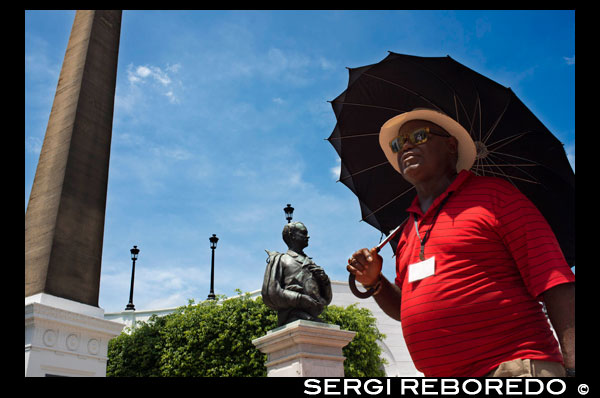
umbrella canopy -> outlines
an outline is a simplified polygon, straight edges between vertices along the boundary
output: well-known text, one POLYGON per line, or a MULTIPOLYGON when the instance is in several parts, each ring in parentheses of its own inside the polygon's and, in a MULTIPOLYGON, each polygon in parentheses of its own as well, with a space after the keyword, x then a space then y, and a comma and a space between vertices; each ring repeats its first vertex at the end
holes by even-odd
MULTIPOLYGON (((358 197, 361 208, 362 219, 386 235, 408 217, 406 211, 416 194, 415 190, 389 163, 379 145, 378 137, 381 126, 393 116, 418 108, 427 108, 441 111, 458 122, 468 131, 476 145, 477 156, 471 171, 478 175, 504 178, 515 186, 533 202, 545 217, 556 235, 566 259, 571 267, 575 262, 575 178, 562 144, 519 99, 511 90, 472 70, 449 57, 422 57, 390 53, 386 58, 375 64, 349 69, 349 86, 331 102, 337 121, 335 128, 328 139, 341 158, 340 180, 358 197)), ((394 250, 398 239, 393 239, 392 244, 394 250)))

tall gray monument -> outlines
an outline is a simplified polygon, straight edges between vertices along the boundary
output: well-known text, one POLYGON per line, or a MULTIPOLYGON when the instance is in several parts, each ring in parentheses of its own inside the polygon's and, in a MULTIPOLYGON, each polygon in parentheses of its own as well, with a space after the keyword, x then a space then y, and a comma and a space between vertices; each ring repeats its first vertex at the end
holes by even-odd
POLYGON ((25 217, 25 376, 105 376, 108 341, 119 333, 124 325, 103 319, 104 311, 98 305, 109 162, 118 54, 122 11, 87 10, 76 12, 57 87, 25 217))
POLYGON ((66 51, 25 217, 25 297, 45 293, 98 307, 98 301, 112 125, 122 10, 103 11, 77 11, 66 51))

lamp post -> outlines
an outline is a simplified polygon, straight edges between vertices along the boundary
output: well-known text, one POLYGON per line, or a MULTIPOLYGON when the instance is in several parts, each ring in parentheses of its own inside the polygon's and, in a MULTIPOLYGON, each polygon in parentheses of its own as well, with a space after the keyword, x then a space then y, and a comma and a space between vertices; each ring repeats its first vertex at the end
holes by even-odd
POLYGON ((212 250, 211 269, 211 279, 210 292, 208 296, 208 300, 215 300, 216 298, 214 292, 214 266, 215 250, 217 246, 218 239, 214 233, 209 239, 210 242, 210 246, 212 250))
POLYGON ((292 219, 294 209, 290 204, 286 204, 288 205, 283 209, 285 213, 287 222, 290 223, 292 219))
POLYGON ((126 307, 125 310, 134 310, 135 312, 135 308, 133 302, 134 279, 135 271, 135 263, 137 259, 140 250, 134 245, 132 249, 130 249, 131 256, 132 262, 132 271, 131 280, 130 291, 129 302, 126 307))

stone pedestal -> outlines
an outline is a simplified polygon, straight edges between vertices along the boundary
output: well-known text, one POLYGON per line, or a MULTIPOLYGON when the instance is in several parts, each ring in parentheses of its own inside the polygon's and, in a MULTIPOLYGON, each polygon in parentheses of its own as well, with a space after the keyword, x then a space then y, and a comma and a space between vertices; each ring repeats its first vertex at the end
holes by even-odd
POLYGON ((41 293, 25 298, 25 376, 90 376, 105 377, 106 371, 108 341, 120 333, 124 325, 116 322, 103 320, 104 313, 103 309, 43 293, 41 293))
POLYGON ((262 352, 269 356, 266 364, 268 377, 344 377, 343 362, 345 358, 342 353, 342 348, 352 340, 356 332, 341 330, 338 325, 334 325, 308 321, 299 320, 270 331, 263 337, 253 340, 253 344, 262 352))

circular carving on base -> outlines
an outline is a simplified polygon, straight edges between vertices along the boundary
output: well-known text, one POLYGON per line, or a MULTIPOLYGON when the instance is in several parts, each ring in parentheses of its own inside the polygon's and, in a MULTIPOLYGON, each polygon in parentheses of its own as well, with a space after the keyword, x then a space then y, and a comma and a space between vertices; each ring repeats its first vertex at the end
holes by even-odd
POLYGON ((96 339, 93 338, 89 340, 87 346, 89 354, 96 355, 99 353, 100 347, 100 342, 96 339))
POLYGON ((67 337, 66 341, 66 345, 69 350, 73 351, 77 350, 77 349, 79 345, 79 337, 75 334, 71 334, 67 337))
POLYGON ((49 329, 44 332, 43 337, 43 343, 47 346, 51 347, 54 346, 57 340, 57 332, 51 329, 49 329))

